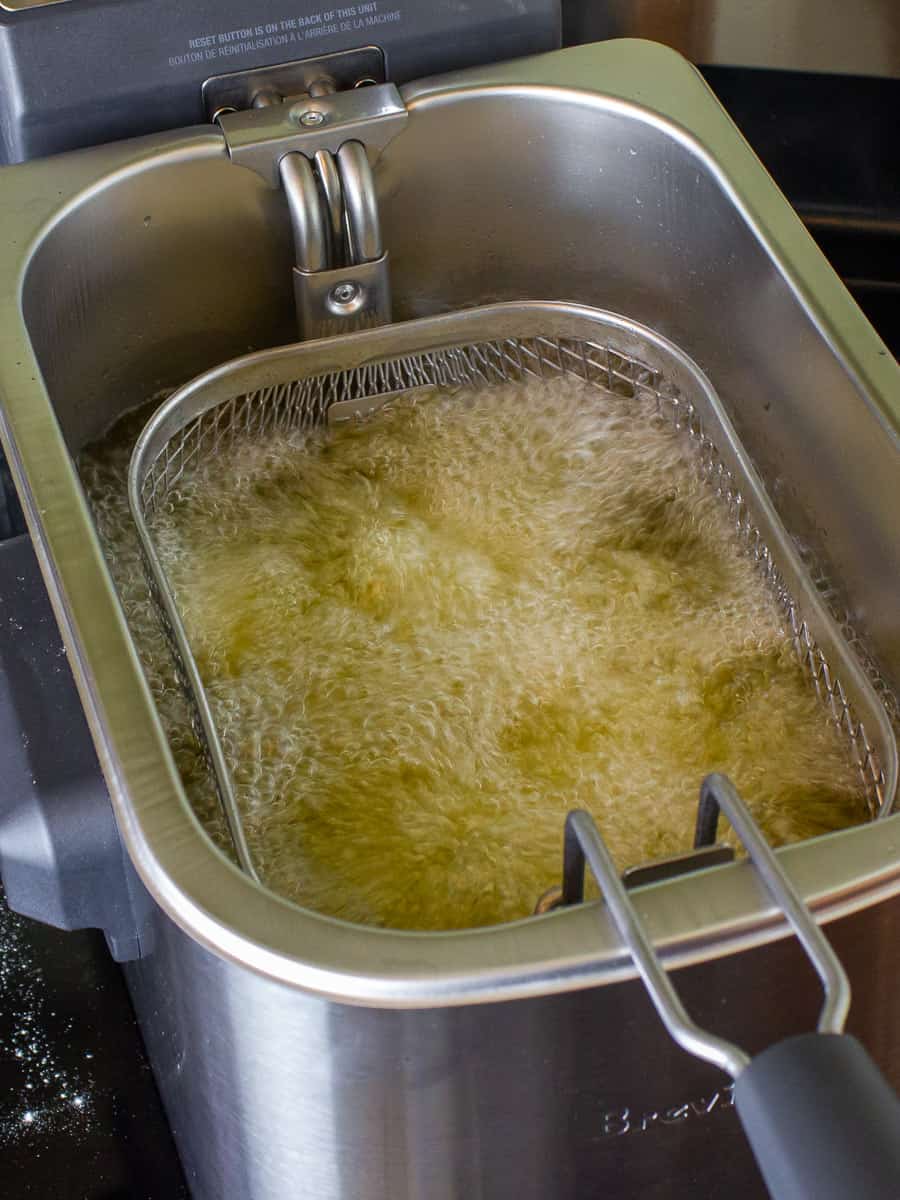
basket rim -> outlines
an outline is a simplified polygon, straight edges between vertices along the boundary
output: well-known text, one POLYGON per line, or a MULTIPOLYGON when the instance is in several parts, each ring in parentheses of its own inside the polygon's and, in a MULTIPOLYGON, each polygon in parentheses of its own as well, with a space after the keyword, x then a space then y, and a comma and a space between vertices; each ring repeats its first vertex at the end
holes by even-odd
MULTIPOLYGON (((367 366, 425 351, 485 344, 506 338, 555 337, 575 339, 602 332, 609 349, 626 355, 638 349, 649 368, 662 369, 681 386, 690 385, 714 414, 718 425, 717 443, 731 467, 738 466, 740 485, 753 488, 754 516, 765 516, 778 565, 791 563, 807 586, 802 597, 804 613, 815 612, 817 630, 826 628, 848 656, 840 664, 840 677, 854 676, 853 682, 883 719, 878 732, 882 743, 886 783, 882 816, 889 814, 897 788, 897 747, 888 717, 839 629, 808 577, 791 540, 780 521, 748 456, 742 447, 719 397, 702 371, 683 351, 661 335, 625 317, 580 305, 525 301, 475 308, 319 342, 280 347, 232 360, 200 375, 168 398, 150 419, 135 446, 129 471, 129 501, 149 560, 166 593, 165 576, 143 513, 141 487, 163 444, 201 414, 247 391, 276 387, 289 381, 367 366)), ((420 941, 480 945, 515 937, 514 931, 547 919, 557 923, 582 919, 573 911, 489 928, 438 933, 415 933, 358 926, 305 909, 244 878, 243 882, 285 907, 300 926, 297 933, 307 940, 315 925, 317 943, 323 936, 335 943, 347 940, 369 945, 368 957, 376 947, 411 950, 420 941)), ((476 977, 458 978, 441 1002, 464 1002, 482 994, 484 986, 476 977)), ((550 973, 561 983, 560 962, 537 971, 527 987, 545 991, 550 973)), ((801 857, 804 849, 856 831, 851 829, 786 848, 780 853, 801 857)), ((739 864, 704 873, 706 881, 721 871, 731 888, 744 870, 739 864)), ((693 882, 687 878, 653 886, 690 894, 693 882)), ((171 617, 191 654, 173 599, 171 617)), ((179 779, 177 786, 182 803, 189 805, 179 779)), ((569 967, 577 974, 584 964, 569 967)))

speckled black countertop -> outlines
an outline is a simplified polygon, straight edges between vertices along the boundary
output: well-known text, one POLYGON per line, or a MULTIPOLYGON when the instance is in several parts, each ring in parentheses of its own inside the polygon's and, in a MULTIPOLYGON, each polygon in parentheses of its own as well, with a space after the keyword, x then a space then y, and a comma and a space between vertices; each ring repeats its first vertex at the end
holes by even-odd
POLYGON ((42 1200, 177 1200, 188 1195, 118 967, 110 960, 102 934, 91 932, 63 933, 14 915, 3 904, 0 908, 0 1193, 8 1199, 39 1196, 42 1200))

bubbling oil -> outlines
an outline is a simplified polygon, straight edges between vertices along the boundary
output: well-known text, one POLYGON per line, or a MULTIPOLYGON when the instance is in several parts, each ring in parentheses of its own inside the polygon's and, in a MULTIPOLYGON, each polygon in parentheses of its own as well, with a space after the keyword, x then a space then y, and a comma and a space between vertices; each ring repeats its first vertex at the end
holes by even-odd
MULTIPOLYGON (((655 414, 651 402, 623 397, 568 379, 400 396, 364 423, 268 436, 226 449, 183 481, 155 525, 155 534, 222 737, 251 851, 266 884, 308 908, 357 922, 408 929, 468 928, 524 917, 560 875, 563 820, 572 807, 593 813, 620 868, 690 848, 700 779, 713 769, 730 775, 774 844, 806 838, 865 819, 861 782, 792 650, 776 602, 740 545, 726 509, 699 476, 690 445, 655 414)), ((137 425, 132 419, 83 457, 82 470, 120 591, 189 792, 208 825, 221 836, 221 825, 140 573, 123 482, 137 425)))

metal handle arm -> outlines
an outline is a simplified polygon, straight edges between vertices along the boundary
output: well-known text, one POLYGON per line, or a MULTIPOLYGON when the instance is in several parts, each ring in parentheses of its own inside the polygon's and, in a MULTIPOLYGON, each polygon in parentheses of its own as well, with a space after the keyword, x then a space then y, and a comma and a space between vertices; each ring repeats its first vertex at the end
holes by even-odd
POLYGON ((577 844, 598 883, 612 918, 633 959, 660 1017, 673 1039, 688 1052, 715 1065, 736 1079, 749 1063, 749 1057, 739 1047, 700 1028, 689 1017, 655 951, 593 819, 586 811, 574 811, 568 815, 566 823, 566 845, 577 844))
MULTIPOLYGON (((592 870, 619 932, 625 942, 661 1018, 674 1040, 689 1052, 722 1068, 736 1080, 750 1062, 746 1053, 736 1045, 699 1028, 688 1016, 652 945, 594 821, 588 813, 576 810, 567 817, 565 839, 564 890, 571 892, 573 879, 583 874, 585 860, 592 870)), ((721 807, 744 846, 766 889, 787 917, 823 982, 825 997, 818 1025, 819 1033, 841 1033, 850 1003, 850 984, 840 962, 786 875, 733 785, 723 774, 711 774, 701 785, 701 810, 710 818, 721 807)))

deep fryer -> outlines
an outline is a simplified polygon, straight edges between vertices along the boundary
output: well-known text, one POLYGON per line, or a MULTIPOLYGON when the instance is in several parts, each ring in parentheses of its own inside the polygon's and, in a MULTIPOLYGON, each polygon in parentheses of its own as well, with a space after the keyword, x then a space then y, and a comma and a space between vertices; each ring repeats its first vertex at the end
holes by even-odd
MULTIPOLYGON (((110 421, 123 384, 178 382, 234 350, 233 326, 258 345, 284 340, 291 298, 281 280, 288 230, 282 199, 260 181, 232 183, 238 168, 223 159, 221 134, 202 131, 167 149, 155 144, 89 152, 67 164, 72 199, 12 257, 10 280, 28 263, 24 310, 43 376, 22 387, 3 358, 7 444, 41 544, 127 844, 157 905, 130 883, 139 954, 127 970, 185 1158, 201 1194, 275 1194, 301 1167, 324 1194, 545 1194, 551 1180, 561 1195, 626 1172, 635 1195, 652 1195, 673 1145, 716 1148, 692 1170, 727 1171, 727 1136, 708 1122, 727 1108, 727 1095, 654 1036, 612 932, 596 954, 596 929, 576 910, 504 929, 446 937, 372 934, 307 920, 240 880, 191 827, 134 664, 44 392, 58 397, 56 415, 73 451, 110 421), (153 273, 131 223, 158 179, 151 216, 206 265, 179 300, 184 280, 153 273), (100 204, 107 235, 126 260, 104 277, 87 269, 100 204), (632 1063, 653 1060, 660 1099, 626 1103, 632 1063), (78 347, 116 302, 120 345, 78 347), (55 283, 52 329, 37 300, 63 245, 67 273, 55 283), (137 255, 148 290, 123 306, 114 281, 135 278, 127 258, 137 255), (230 239, 209 228, 200 202, 207 175, 230 239), (622 1045, 578 1042, 574 1032, 614 1023, 622 1045), (134 348, 150 313, 156 365, 134 348), (226 260, 241 229, 257 253, 226 260), (240 1015, 252 1009, 269 1036, 242 1028, 240 1015), (636 1133, 649 1134, 655 1151, 630 1152, 636 1133), (84 367, 63 403, 64 371, 84 367), (224 281, 242 282, 240 305, 221 289, 224 281), (386 1163, 383 1180, 369 1177, 372 1161, 386 1163), (296 1113, 313 1141, 296 1137, 296 1113), (548 1107, 547 1092, 570 1099, 548 1107), (198 1088, 205 1077, 228 1085, 198 1088)), ((397 314, 406 317, 502 298, 567 299, 611 308, 667 333, 697 359, 717 387, 794 535, 811 545, 827 523, 828 574, 886 678, 893 672, 889 594, 896 514, 889 506, 895 376, 871 334, 691 71, 653 47, 602 47, 413 86, 403 93, 409 123, 375 162, 397 314), (532 238, 550 199, 556 219, 536 253, 532 238), (762 384, 779 399, 771 419, 752 399, 762 384), (710 294, 730 316, 717 337, 710 294), (687 237, 700 207, 705 243, 687 237), (512 153, 513 132, 527 139, 530 157, 512 153), (648 204, 664 233, 645 232, 648 204), (807 397, 822 390, 835 400, 825 408, 807 397), (676 287, 696 305, 673 306, 676 287), (473 120, 492 135, 473 141, 473 120)), ((642 902, 672 961, 694 961, 703 1005, 714 994, 735 1010, 754 957, 803 1004, 789 943, 754 952, 779 929, 746 870, 730 867, 705 880, 682 879, 649 891, 642 902)), ((879 830, 857 829, 783 854, 805 895, 832 917, 855 910, 867 918, 866 939, 889 938, 894 863, 890 818, 879 830)), ((774 1010, 737 1014, 760 1041, 802 1014, 774 1010)), ((848 958, 866 1022, 868 978, 851 946, 848 958)), ((3 338, 29 362, 31 351, 15 321, 3 338)), ((55 166, 21 168, 22 194, 55 166)))

